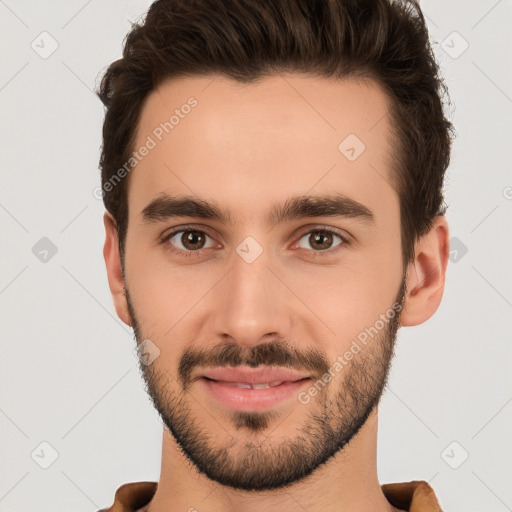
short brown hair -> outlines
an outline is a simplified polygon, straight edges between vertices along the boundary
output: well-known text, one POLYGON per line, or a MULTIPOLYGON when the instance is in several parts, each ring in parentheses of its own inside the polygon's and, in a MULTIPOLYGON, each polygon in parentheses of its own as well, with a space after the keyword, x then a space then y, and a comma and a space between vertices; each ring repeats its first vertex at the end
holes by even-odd
POLYGON ((390 118, 394 127, 393 177, 400 202, 403 263, 412 261, 416 239, 428 232, 435 217, 445 213, 443 194, 444 173, 449 165, 453 126, 444 116, 442 99, 447 90, 442 80, 430 45, 424 17, 417 1, 356 0, 158 0, 151 5, 142 24, 134 23, 124 42, 123 57, 109 65, 96 92, 106 107, 100 163, 104 205, 116 221, 122 258, 128 219, 127 178, 108 188, 104 185, 129 161, 144 100, 165 79, 187 75, 221 74, 243 83, 252 83, 264 77, 285 72, 297 72, 321 78, 363 77, 375 80, 391 99, 390 118))

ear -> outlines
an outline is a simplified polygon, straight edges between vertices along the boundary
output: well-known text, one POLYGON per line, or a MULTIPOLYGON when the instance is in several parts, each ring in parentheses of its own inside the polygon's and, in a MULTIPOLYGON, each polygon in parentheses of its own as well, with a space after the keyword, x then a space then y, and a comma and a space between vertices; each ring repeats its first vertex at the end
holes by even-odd
POLYGON ((124 288, 125 284, 121 269, 121 260, 119 252, 118 237, 118 232, 116 222, 110 213, 106 212, 103 217, 106 235, 103 253, 107 271, 108 281, 114 304, 117 314, 124 323, 131 326, 131 318, 129 311, 124 288))
POLYGON ((409 265, 407 271, 407 290, 403 309, 400 316, 401 326, 412 326, 420 324, 428 320, 437 310, 441 301, 444 289, 446 271, 449 253, 449 230, 447 222, 443 215, 438 215, 435 220, 430 230, 416 242, 414 259, 409 265))

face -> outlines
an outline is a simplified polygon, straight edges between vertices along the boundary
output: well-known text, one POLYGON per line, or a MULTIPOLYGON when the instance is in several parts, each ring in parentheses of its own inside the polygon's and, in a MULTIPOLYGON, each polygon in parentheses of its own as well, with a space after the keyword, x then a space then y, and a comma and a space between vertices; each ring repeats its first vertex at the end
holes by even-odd
POLYGON ((201 473, 224 485, 247 490, 274 490, 306 477, 339 452, 356 435, 378 403, 387 378, 404 292, 405 282, 401 256, 399 203, 388 162, 392 150, 387 98, 373 82, 350 79, 339 81, 291 75, 265 78, 258 84, 242 85, 221 77, 191 77, 168 81, 151 93, 143 109, 134 148, 149 147, 130 174, 128 192, 129 215, 124 265, 127 307, 137 340, 160 354, 149 364, 140 364, 150 395, 164 423, 183 452, 201 473), (300 379, 267 389, 245 389, 211 379, 212 370, 231 368, 245 370, 276 368, 292 370, 300 379))

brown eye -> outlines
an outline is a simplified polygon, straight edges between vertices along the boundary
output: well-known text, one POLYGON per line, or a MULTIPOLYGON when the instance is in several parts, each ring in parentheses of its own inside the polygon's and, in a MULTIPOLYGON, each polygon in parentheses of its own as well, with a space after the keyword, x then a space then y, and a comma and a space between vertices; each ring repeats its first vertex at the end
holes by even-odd
POLYGON ((311 231, 302 236, 299 242, 299 247, 307 249, 312 247, 316 252, 325 251, 331 249, 336 238, 341 242, 334 246, 340 245, 344 242, 343 238, 339 235, 332 231, 323 229, 319 230, 311 231))
POLYGON ((197 251, 206 248, 205 246, 207 238, 211 238, 207 234, 202 231, 196 230, 181 230, 170 234, 167 238, 168 242, 176 248, 185 252, 197 251))

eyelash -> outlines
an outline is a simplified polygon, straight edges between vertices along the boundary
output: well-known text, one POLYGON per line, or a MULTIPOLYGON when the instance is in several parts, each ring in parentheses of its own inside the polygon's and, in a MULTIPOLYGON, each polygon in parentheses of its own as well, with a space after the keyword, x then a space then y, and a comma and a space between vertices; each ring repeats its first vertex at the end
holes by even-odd
MULTIPOLYGON (((161 244, 165 245, 167 250, 176 255, 187 257, 202 256, 204 251, 208 249, 201 249, 193 251, 185 251, 173 248, 169 242, 169 240, 179 233, 184 233, 194 231, 204 234, 213 239, 213 238, 208 232, 203 229, 199 229, 192 225, 187 225, 173 231, 163 236, 160 241, 161 244)), ((311 255, 313 258, 330 256, 336 253, 345 246, 350 244, 349 239, 336 230, 329 228, 320 226, 305 232, 301 234, 297 241, 300 241, 305 235, 317 232, 326 233, 337 236, 341 239, 341 243, 333 248, 320 251, 311 250, 311 255)))

